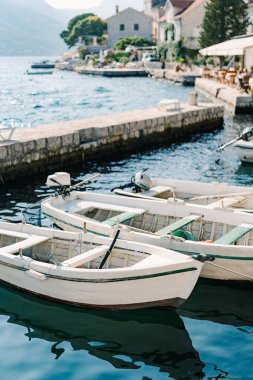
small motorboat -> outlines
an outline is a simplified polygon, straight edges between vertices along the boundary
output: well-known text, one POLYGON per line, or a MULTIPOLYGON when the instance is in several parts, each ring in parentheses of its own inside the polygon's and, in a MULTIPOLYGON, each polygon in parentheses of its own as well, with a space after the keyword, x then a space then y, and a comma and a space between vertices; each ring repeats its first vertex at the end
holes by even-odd
POLYGON ((190 295, 198 279, 202 266, 202 257, 195 259, 169 250, 131 241, 118 239, 119 230, 112 239, 90 234, 65 232, 53 229, 35 227, 27 224, 16 224, 0 222, 0 281, 10 286, 55 302, 72 304, 77 306, 98 309, 109 309, 113 310, 146 308, 151 307, 162 307, 174 309, 180 306, 190 295))
POLYGON ((31 66, 32 69, 54 69, 55 67, 55 63, 53 62, 48 61, 50 60, 41 60, 43 61, 33 63, 31 66))
POLYGON ((118 195, 151 200, 155 200, 165 202, 169 199, 176 201, 182 200, 187 203, 192 204, 198 204, 214 208, 233 208, 238 211, 249 212, 253 212, 253 188, 251 187, 230 185, 226 183, 213 182, 209 183, 189 181, 165 178, 151 178, 144 171, 135 174, 131 179, 130 183, 118 187, 111 190, 118 195))
POLYGON ((224 150, 227 146, 233 145, 240 160, 240 161, 249 163, 253 163, 253 127, 246 127, 238 137, 224 144, 218 148, 218 151, 224 150))
POLYGON ((70 177, 66 178, 66 173, 58 173, 48 177, 47 186, 59 188, 58 194, 41 202, 44 215, 50 219, 62 229, 73 231, 85 231, 102 236, 111 236, 120 227, 122 239, 137 241, 167 248, 189 255, 201 254, 210 255, 215 258, 215 263, 208 262, 204 264, 201 276, 208 278, 220 280, 230 280, 253 281, 253 219, 251 214, 223 208, 218 205, 206 206, 195 204, 188 204, 181 200, 170 199, 166 202, 158 202, 153 200, 85 192, 70 190, 70 177))
POLYGON ((26 74, 29 75, 51 75, 53 74, 53 70, 27 70, 26 74))

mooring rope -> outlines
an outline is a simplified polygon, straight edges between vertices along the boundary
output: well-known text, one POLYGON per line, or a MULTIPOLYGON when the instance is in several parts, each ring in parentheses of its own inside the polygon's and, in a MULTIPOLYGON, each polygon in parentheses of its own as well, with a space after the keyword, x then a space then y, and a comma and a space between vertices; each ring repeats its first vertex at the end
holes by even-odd
POLYGON ((219 268, 232 273, 235 274, 236 274, 249 279, 252 280, 253 280, 253 276, 251 276, 235 271, 224 267, 213 263, 214 262, 207 262, 205 263, 219 268))

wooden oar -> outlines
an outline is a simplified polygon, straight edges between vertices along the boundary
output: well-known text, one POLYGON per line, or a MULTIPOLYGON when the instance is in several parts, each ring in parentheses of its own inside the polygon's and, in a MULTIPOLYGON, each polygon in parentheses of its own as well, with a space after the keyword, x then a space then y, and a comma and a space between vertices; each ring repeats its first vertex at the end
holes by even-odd
POLYGON ((186 199, 190 201, 201 200, 211 199, 222 198, 229 197, 244 196, 253 195, 253 192, 243 192, 239 193, 229 193, 225 194, 207 195, 200 196, 189 198, 186 199))
POLYGON ((76 184, 71 186, 70 189, 71 190, 84 184, 91 181, 100 176, 100 173, 99 173, 95 175, 76 184))
POLYGON ((117 240, 120 233, 120 230, 117 230, 116 234, 112 242, 112 243, 107 252, 99 267, 99 269, 102 269, 108 258, 111 253, 112 250, 117 240))

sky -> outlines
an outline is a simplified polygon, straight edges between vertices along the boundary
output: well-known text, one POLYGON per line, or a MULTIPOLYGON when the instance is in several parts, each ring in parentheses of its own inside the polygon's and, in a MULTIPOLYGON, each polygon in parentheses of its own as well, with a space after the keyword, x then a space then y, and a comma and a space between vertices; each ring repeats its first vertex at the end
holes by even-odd
POLYGON ((79 9, 84 9, 93 8, 100 5, 103 1, 104 0, 46 0, 47 2, 48 3, 56 8, 60 8, 79 9))

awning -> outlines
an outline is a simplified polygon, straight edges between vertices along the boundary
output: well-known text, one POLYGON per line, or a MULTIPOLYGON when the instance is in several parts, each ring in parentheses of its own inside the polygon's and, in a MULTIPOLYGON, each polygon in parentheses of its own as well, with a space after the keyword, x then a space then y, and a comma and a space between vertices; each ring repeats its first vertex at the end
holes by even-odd
POLYGON ((205 56, 233 56, 237 55, 240 56, 244 55, 244 51, 246 48, 253 47, 253 36, 248 36, 250 37, 238 38, 234 39, 223 42, 200 50, 200 53, 205 56))

